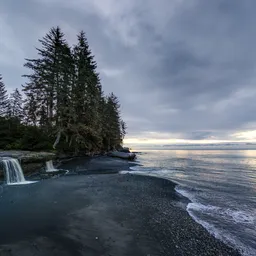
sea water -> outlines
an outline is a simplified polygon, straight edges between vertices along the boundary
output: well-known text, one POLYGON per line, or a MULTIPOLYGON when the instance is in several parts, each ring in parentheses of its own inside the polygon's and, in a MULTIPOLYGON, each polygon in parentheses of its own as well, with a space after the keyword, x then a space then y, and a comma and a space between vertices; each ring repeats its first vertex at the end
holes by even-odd
POLYGON ((140 166, 131 167, 131 173, 142 175, 147 175, 161 177, 173 181, 177 183, 176 192, 190 199, 191 202, 187 205, 187 211, 193 219, 202 225, 212 234, 217 238, 238 249, 244 255, 256 255, 256 150, 232 148, 214 148, 196 148, 149 150, 140 150, 137 161, 140 166))

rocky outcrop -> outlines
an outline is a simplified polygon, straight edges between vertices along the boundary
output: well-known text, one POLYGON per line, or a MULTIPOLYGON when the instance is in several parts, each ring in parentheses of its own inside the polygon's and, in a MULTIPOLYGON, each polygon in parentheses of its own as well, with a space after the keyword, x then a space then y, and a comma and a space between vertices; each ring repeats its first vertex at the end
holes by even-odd
POLYGON ((46 161, 53 160, 57 159, 56 158, 56 154, 51 152, 41 152, 23 151, 18 150, 16 151, 0 151, 0 158, 3 157, 10 157, 14 158, 19 159, 21 165, 24 173, 27 174, 34 172, 36 171, 34 170, 39 170, 44 166, 46 161))

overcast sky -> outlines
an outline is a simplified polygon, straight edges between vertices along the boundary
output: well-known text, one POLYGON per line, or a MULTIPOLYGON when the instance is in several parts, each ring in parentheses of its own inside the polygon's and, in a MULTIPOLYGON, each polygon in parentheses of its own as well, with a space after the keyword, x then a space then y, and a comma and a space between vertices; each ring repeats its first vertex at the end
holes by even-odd
POLYGON ((236 140, 256 140, 256 70, 256 0, 250 0, 93 0, 0 0, 0 72, 9 91, 19 86, 26 81, 20 76, 27 71, 23 68, 24 58, 36 56, 35 46, 39 46, 37 40, 45 35, 52 26, 60 26, 71 44, 76 43, 76 35, 81 29, 86 32, 90 46, 97 62, 105 93, 114 92, 119 98, 122 105, 122 115, 128 126, 127 142, 134 142, 139 139, 143 142, 172 142, 176 139, 183 139, 187 141, 236 140))

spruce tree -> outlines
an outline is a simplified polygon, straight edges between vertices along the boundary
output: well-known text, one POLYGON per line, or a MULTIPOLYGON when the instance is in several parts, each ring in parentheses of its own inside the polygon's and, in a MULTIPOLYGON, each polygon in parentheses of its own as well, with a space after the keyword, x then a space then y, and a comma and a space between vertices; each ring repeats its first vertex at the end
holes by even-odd
POLYGON ((93 80, 94 72, 96 69, 96 64, 94 61, 84 32, 82 31, 77 37, 79 42, 75 46, 73 50, 73 54, 75 63, 75 81, 74 86, 72 91, 74 104, 76 113, 80 120, 82 122, 88 125, 90 120, 90 115, 92 110, 90 107, 92 101, 93 93, 93 89, 92 89, 95 85, 93 80))
POLYGON ((5 84, 3 83, 1 73, 0 75, 0 116, 5 116, 7 115, 9 102, 6 87, 5 89, 5 84))
MULTIPOLYGON (((36 96, 31 92, 26 91, 26 96, 27 98, 25 99, 23 112, 24 116, 24 121, 26 125, 31 125, 36 126, 37 124, 38 119, 37 116, 38 105, 36 100, 36 96)), ((47 120, 44 120, 44 124, 48 123, 47 122, 47 120)))
POLYGON ((63 45, 61 62, 62 64, 60 68, 60 74, 59 85, 57 89, 56 114, 56 130, 55 136, 56 138, 53 147, 54 149, 58 145, 61 138, 64 135, 67 144, 70 139, 70 127, 73 120, 75 116, 74 106, 72 104, 72 86, 74 82, 75 69, 73 56, 70 47, 67 45, 63 45))
POLYGON ((16 88, 12 94, 10 95, 9 104, 9 108, 10 116, 13 117, 17 118, 18 120, 22 121, 23 117, 23 101, 22 96, 18 89, 16 88))
POLYGON ((72 139, 77 141, 79 145, 75 145, 86 149, 93 150, 101 147, 102 140, 101 137, 101 125, 100 106, 102 97, 102 93, 100 81, 99 76, 96 71, 97 66, 93 56, 91 52, 84 32, 82 31, 78 36, 78 42, 75 46, 73 50, 73 56, 74 60, 75 70, 74 82, 72 88, 72 106, 73 104, 75 115, 74 113, 73 123, 75 123, 71 127, 75 132, 72 139))
POLYGON ((126 123, 122 120, 120 121, 121 129, 121 134, 122 140, 123 140, 126 134, 127 128, 127 127, 126 123))
POLYGON ((66 128, 70 120, 72 114, 71 95, 72 85, 74 74, 74 63, 73 58, 70 47, 68 45, 64 44, 62 49, 61 64, 60 68, 59 69, 59 75, 60 75, 56 92, 56 118, 55 116, 56 121, 56 125, 57 127, 61 127, 62 129, 66 128))
POLYGON ((47 35, 38 41, 43 45, 41 49, 37 48, 39 59, 26 59, 27 62, 24 66, 28 68, 33 72, 29 75, 24 75, 29 79, 29 83, 24 86, 24 92, 29 95, 33 95, 33 99, 35 99, 37 103, 36 108, 37 108, 36 113, 40 117, 40 113, 42 113, 42 107, 46 108, 47 117, 46 121, 49 132, 53 126, 59 121, 56 113, 60 113, 59 112, 56 105, 60 105, 58 94, 61 89, 61 84, 63 76, 63 70, 64 64, 63 58, 64 52, 68 46, 64 38, 64 35, 61 31, 59 27, 51 29, 47 35))
POLYGON ((108 150, 110 149, 114 149, 122 143, 121 119, 120 116, 120 105, 117 97, 112 93, 106 98, 105 111, 105 141, 107 142, 107 146, 108 150))

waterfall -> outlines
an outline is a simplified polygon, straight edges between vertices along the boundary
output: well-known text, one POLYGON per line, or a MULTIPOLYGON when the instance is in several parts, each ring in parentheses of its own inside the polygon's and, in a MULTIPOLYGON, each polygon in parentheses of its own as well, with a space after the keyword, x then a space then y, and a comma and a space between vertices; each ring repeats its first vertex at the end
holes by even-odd
POLYGON ((52 160, 48 161, 46 163, 46 172, 59 172, 57 171, 59 170, 54 168, 52 160))
POLYGON ((23 172, 18 160, 13 158, 2 158, 1 161, 3 165, 3 168, 5 172, 6 177, 6 181, 8 185, 13 184, 26 183, 23 172))

